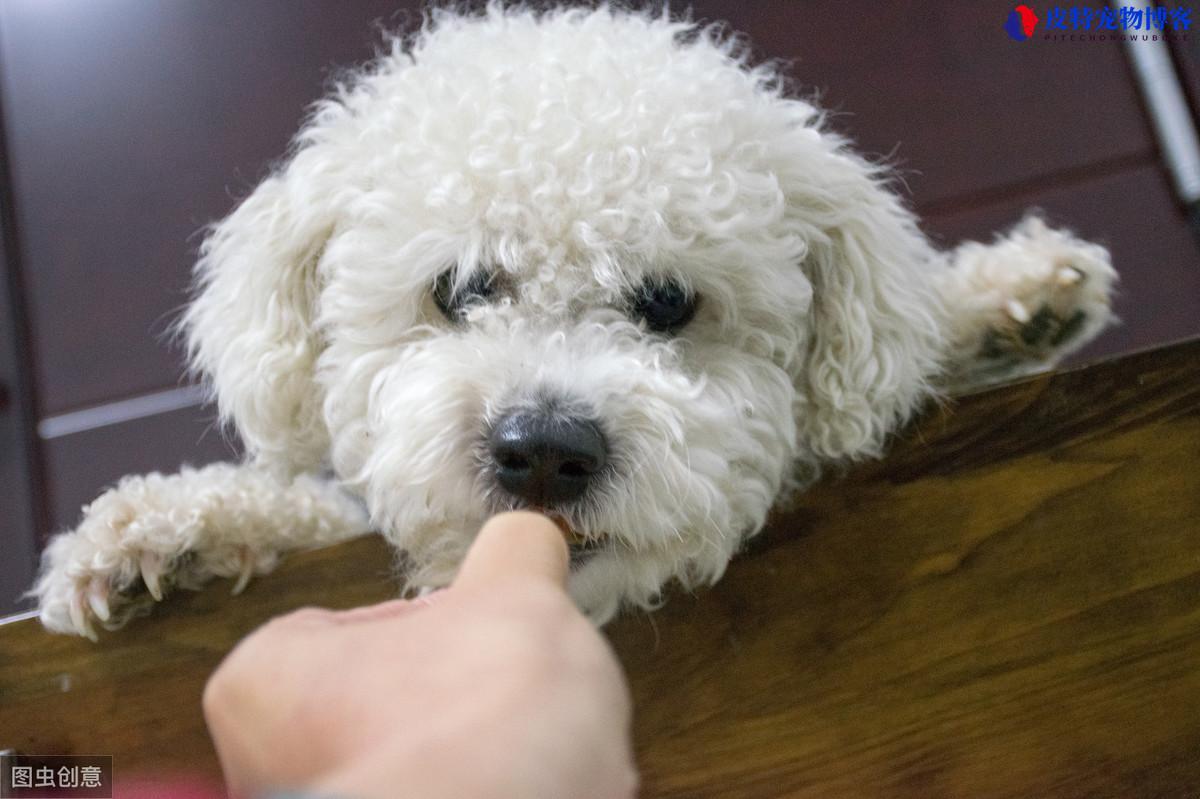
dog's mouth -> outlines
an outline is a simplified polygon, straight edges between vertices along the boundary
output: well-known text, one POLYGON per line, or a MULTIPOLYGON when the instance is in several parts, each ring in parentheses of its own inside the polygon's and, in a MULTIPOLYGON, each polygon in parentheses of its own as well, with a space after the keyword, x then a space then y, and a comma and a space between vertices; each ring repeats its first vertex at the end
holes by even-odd
POLYGON ((575 570, 580 569, 596 555, 604 549, 604 542, 592 539, 581 543, 576 543, 568 542, 568 546, 570 558, 570 569, 575 570))
POLYGON ((568 546, 571 570, 577 570, 581 568, 607 546, 604 538, 591 537, 583 536, 573 529, 567 519, 558 513, 541 509, 537 509, 553 521, 563 534, 568 546))

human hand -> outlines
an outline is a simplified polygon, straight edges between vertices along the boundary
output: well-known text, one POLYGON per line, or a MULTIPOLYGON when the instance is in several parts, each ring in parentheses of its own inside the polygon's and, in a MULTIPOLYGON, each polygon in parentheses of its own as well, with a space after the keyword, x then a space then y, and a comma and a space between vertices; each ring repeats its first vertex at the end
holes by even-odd
POLYGON ((499 515, 485 524, 451 588, 423 599, 394 601, 341 612, 309 608, 273 620, 243 640, 212 675, 203 696, 204 711, 232 796, 251 797, 269 790, 302 788, 323 795, 369 799, 392 797, 632 797, 637 784, 630 737, 631 708, 624 676, 608 644, 576 608, 564 590, 569 558, 560 530, 544 516, 525 512, 499 515))

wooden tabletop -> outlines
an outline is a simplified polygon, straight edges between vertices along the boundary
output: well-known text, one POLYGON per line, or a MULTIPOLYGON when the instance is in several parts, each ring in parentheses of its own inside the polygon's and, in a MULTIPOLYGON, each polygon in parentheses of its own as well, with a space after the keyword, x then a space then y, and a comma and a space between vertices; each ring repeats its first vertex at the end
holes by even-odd
MULTIPOLYGON (((646 797, 1200 797, 1200 340, 976 394, 931 412, 900 439, 887 458, 825 481, 776 518, 712 590, 673 597, 653 615, 631 615, 606 628, 634 686, 638 754, 646 797)), ((198 698, 205 676, 238 638, 274 613, 307 604, 346 607, 389 597, 394 590, 387 548, 373 537, 296 557, 231 600, 227 581, 171 600, 100 644, 46 634, 31 620, 0 626, 0 746, 32 754, 114 754, 118 777, 152 768, 217 773, 199 711, 198 698)))

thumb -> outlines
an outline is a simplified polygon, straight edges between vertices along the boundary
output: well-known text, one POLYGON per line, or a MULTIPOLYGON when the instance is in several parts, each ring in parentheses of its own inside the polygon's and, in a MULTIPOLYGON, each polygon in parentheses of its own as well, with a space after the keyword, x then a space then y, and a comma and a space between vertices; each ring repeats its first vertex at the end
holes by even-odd
POLYGON ((568 572, 569 555, 564 537, 558 526, 545 516, 527 511, 500 513, 483 526, 468 553, 453 584, 453 588, 491 584, 498 580, 517 579, 547 580, 564 589, 568 572))

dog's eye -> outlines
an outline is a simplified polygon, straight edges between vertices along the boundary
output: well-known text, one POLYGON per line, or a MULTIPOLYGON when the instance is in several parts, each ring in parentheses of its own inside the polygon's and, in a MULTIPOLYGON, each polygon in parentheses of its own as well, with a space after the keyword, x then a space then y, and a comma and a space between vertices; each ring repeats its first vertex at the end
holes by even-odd
POLYGON ((650 279, 634 295, 632 305, 632 315, 636 318, 644 320, 649 328, 657 332, 674 333, 679 331, 691 321, 696 310, 697 298, 677 282, 650 279))
POLYGON ((453 271, 447 270, 438 276, 433 287, 433 298, 440 311, 451 321, 460 321, 469 306, 486 301, 495 294, 494 275, 478 269, 471 275, 467 283, 455 291, 453 271))

